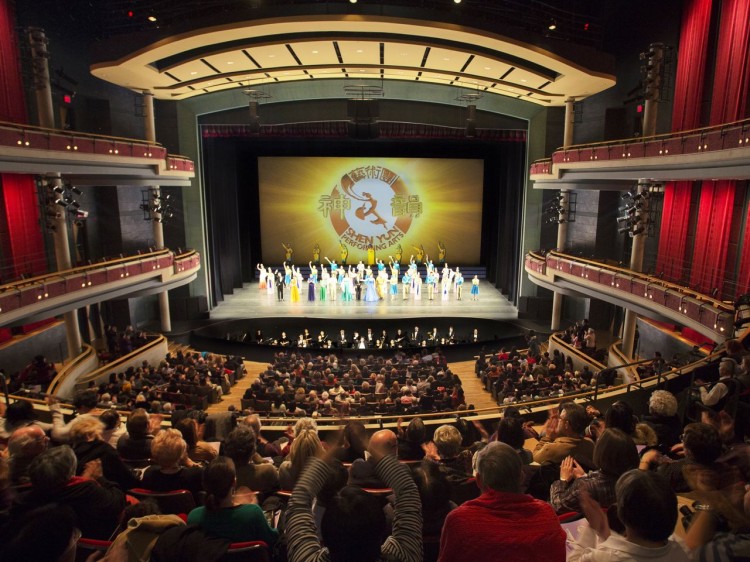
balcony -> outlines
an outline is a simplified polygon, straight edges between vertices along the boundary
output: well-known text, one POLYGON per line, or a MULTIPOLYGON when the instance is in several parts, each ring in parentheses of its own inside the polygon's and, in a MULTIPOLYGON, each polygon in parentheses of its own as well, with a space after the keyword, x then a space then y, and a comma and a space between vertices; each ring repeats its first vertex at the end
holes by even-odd
POLYGON ((658 181, 741 179, 750 178, 750 118, 742 121, 698 129, 654 136, 572 146, 555 151, 550 159, 539 160, 531 164, 529 173, 536 189, 600 189, 603 182, 607 182, 609 188, 619 183, 625 187, 642 178, 658 181))
POLYGON ((175 155, 169 155, 164 147, 158 144, 140 140, 43 128, 17 124, 0 122, 0 173, 45 174, 57 171, 78 184, 103 185, 133 185, 148 186, 152 185, 189 186, 191 178, 195 177, 195 165, 189 158, 175 155))
POLYGON ((682 286, 664 281, 656 277, 557 252, 549 252, 544 255, 531 252, 525 256, 525 269, 531 281, 548 289, 573 296, 592 297, 629 309, 648 317, 689 327, 719 344, 734 336, 735 310, 733 304, 720 301, 682 286))
POLYGON ((168 249, 110 260, 95 264, 47 274, 0 286, 0 327, 17 325, 47 318, 97 302, 118 298, 128 298, 158 293, 184 285, 194 280, 200 267, 200 255, 193 250, 177 255, 168 249))

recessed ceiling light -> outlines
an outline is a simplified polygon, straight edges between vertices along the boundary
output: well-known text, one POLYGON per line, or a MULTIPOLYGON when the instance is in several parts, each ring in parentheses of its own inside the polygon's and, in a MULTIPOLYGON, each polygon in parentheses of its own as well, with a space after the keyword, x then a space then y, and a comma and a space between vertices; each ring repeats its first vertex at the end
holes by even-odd
POLYGON ((268 58, 274 58, 275 56, 275 54, 270 54, 269 53, 268 58))
POLYGON ((451 59, 448 57, 444 57, 443 59, 444 61, 448 61, 451 59))
POLYGON ((527 81, 528 80, 522 79, 521 82, 526 83, 527 81))
POLYGON ((491 67, 487 66, 486 67, 485 65, 484 70, 491 70, 491 67))
POLYGON ((195 71, 190 72, 191 75, 195 75, 198 73, 195 71))
POLYGON ((359 53, 363 53, 363 50, 361 49, 359 49, 355 52, 359 53))
POLYGON ((313 50, 312 52, 313 54, 317 54, 320 52, 317 50, 313 50))
POLYGON ((232 61, 228 61, 227 64, 230 65, 234 64, 234 62, 232 61))

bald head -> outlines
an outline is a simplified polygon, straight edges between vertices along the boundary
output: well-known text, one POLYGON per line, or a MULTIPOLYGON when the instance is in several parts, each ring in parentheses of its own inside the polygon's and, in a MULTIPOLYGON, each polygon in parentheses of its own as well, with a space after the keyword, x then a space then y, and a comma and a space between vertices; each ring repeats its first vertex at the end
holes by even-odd
POLYGON ((391 455, 397 455, 397 438, 393 431, 386 429, 375 432, 371 437, 369 443, 369 449, 379 452, 382 456, 391 455))
POLYGON ((45 451, 47 448, 48 441, 44 432, 39 426, 33 424, 15 430, 10 436, 8 446, 11 457, 20 457, 33 458, 45 451))

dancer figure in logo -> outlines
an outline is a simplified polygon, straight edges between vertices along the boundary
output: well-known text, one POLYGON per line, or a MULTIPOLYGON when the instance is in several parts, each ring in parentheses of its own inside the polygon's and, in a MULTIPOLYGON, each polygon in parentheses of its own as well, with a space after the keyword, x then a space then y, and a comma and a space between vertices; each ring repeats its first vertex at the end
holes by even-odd
POLYGON ((293 256, 294 252, 292 247, 290 243, 290 245, 286 245, 285 243, 281 243, 285 251, 285 265, 291 265, 293 262, 293 256))
POLYGON ((343 267, 347 264, 348 254, 348 250, 347 246, 342 242, 344 241, 340 241, 340 260, 343 267))
POLYGON ((445 245, 440 241, 438 241, 438 265, 444 265, 446 261, 447 250, 446 249, 445 245))

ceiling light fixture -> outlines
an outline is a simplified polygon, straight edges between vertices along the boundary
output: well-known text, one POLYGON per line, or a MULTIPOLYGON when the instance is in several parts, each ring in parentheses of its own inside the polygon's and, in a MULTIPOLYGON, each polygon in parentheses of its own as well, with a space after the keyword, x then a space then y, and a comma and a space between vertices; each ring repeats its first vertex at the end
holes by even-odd
POLYGON ((157 18, 156 17, 152 15, 147 18, 149 22, 156 22, 157 20, 157 18))
POLYGON ((556 29, 556 23, 554 19, 551 19, 548 28, 551 32, 552 31, 556 29))

